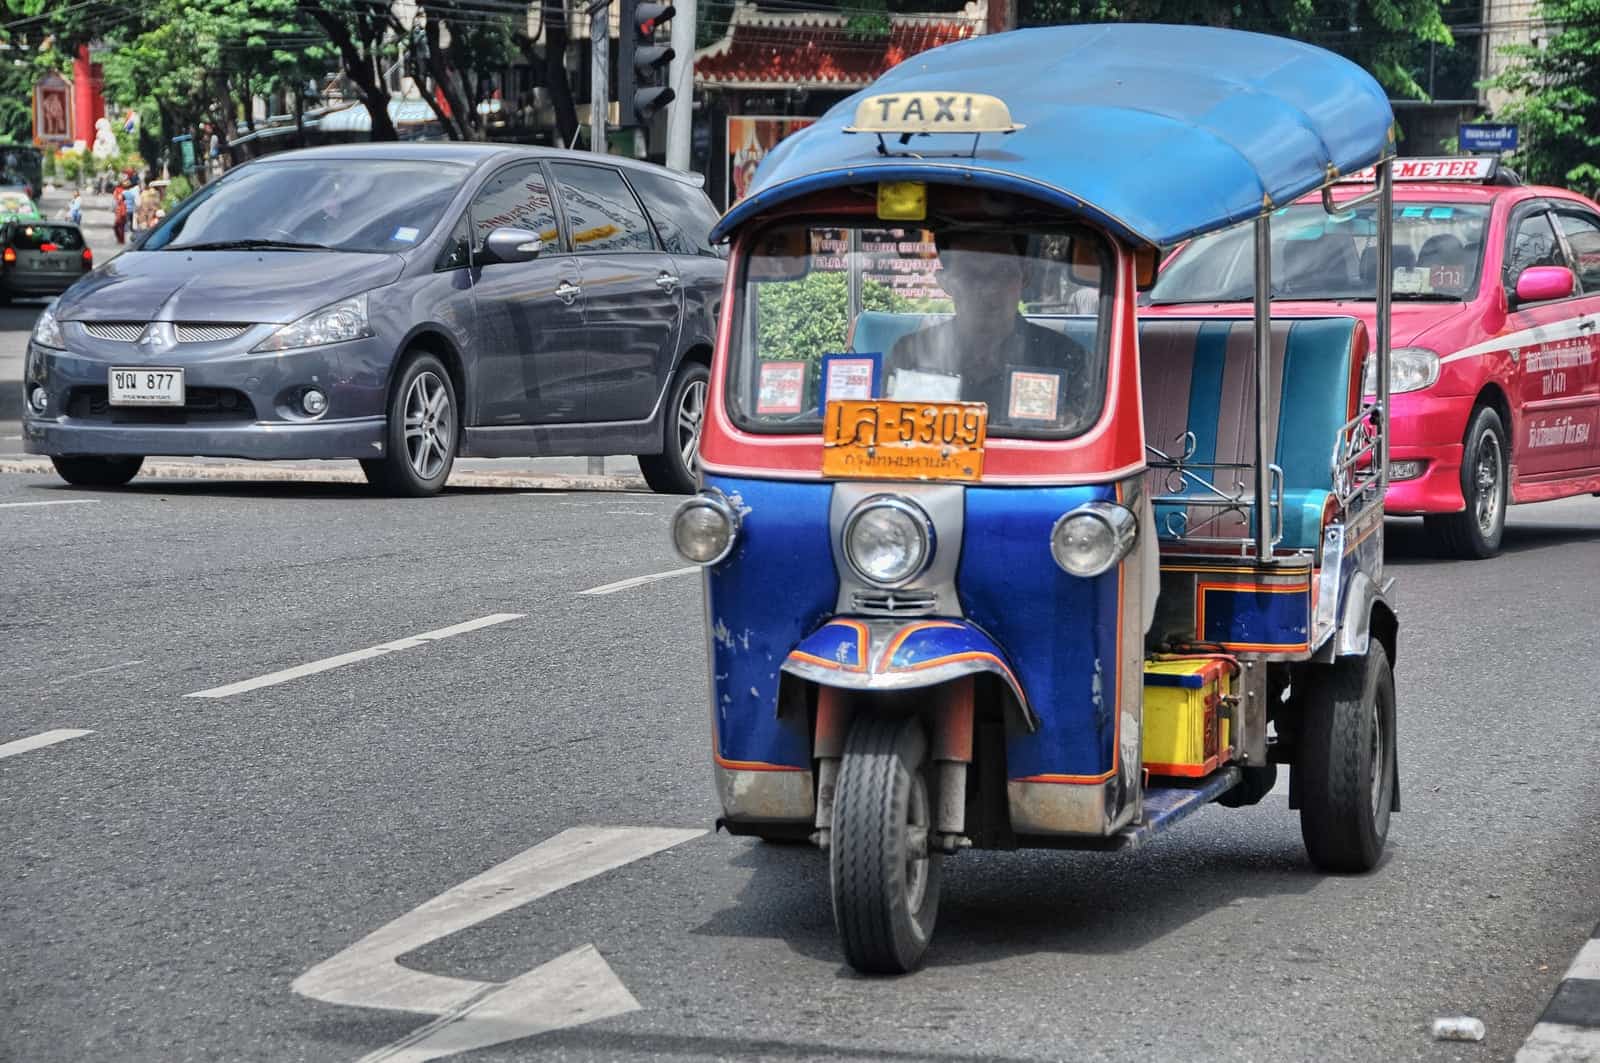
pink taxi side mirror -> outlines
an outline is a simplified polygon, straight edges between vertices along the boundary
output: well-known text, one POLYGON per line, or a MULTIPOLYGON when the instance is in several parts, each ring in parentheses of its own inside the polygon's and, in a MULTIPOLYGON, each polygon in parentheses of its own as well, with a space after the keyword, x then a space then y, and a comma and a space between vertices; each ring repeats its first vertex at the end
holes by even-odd
POLYGON ((1554 266, 1534 266, 1526 269, 1518 276, 1515 292, 1518 303, 1531 303, 1569 297, 1573 292, 1575 285, 1574 274, 1569 268, 1554 266))

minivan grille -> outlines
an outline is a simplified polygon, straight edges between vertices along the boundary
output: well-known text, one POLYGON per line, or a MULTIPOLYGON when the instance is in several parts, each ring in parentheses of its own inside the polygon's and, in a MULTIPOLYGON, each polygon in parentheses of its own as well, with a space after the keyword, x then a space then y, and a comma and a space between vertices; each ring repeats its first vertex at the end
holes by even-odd
POLYGON ((855 591, 852 596, 853 609, 861 612, 880 613, 894 615, 910 615, 925 614, 934 611, 937 605, 937 595, 934 591, 903 590, 899 591, 855 591))
MULTIPOLYGON (((238 323, 177 323, 174 329, 178 343, 200 343, 219 342, 237 338, 249 329, 251 325, 238 323)), ((135 343, 144 333, 146 326, 145 322, 87 322, 82 324, 86 332, 94 338, 116 342, 135 343)))
POLYGON ((84 329, 89 335, 98 339, 121 342, 135 342, 143 333, 146 324, 139 322, 93 322, 83 324, 84 329))

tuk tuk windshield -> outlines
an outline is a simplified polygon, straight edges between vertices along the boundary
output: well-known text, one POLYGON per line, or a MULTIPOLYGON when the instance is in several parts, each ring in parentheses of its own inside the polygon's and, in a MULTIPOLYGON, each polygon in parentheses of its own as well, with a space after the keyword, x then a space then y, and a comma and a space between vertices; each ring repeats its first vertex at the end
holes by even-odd
POLYGON ((773 433, 818 433, 825 403, 837 399, 894 399, 985 402, 990 435, 1064 438, 1083 433, 1097 421, 1104 398, 1115 259, 1107 240, 1092 231, 950 224, 928 229, 785 222, 759 232, 743 265, 741 298, 733 335, 728 383, 728 407, 734 422, 746 430, 773 433))
MULTIPOLYGON (((1280 300, 1375 300, 1377 271, 1377 220, 1375 204, 1330 216, 1319 203, 1294 205, 1278 211, 1271 217, 1272 296, 1280 300)), ((1489 207, 1449 203, 1406 202, 1393 204, 1393 300, 1461 301, 1476 292, 1489 207)), ((1149 296, 1152 305, 1249 301, 1254 291, 1254 225, 1249 223, 1196 239, 1163 270, 1149 296)))

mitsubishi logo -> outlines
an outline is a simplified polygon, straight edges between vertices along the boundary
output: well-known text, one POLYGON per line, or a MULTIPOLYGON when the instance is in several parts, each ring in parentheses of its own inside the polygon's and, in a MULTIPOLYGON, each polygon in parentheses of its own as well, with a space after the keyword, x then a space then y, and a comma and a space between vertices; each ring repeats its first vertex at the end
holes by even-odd
POLYGON ((136 343, 137 347, 146 352, 158 354, 170 351, 177 347, 178 343, 174 326, 171 322, 160 321, 149 323, 136 343))

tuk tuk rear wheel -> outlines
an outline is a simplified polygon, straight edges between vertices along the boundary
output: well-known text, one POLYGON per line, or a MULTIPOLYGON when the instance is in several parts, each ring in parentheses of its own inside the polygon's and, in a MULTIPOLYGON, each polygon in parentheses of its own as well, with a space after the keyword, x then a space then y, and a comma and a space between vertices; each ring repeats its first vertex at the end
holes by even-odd
POLYGON ((1298 777, 1302 838, 1312 862, 1321 870, 1342 873, 1366 872, 1377 866, 1385 845, 1396 788, 1395 697, 1392 670, 1383 644, 1374 637, 1364 658, 1341 658, 1312 679, 1306 690, 1294 770, 1298 777))
POLYGON ((830 880, 835 923, 847 962, 862 973, 899 974, 919 967, 933 933, 939 898, 943 856, 927 845, 934 805, 926 777, 927 739, 917 718, 894 719, 861 714, 848 734, 837 783, 830 844, 830 880))

